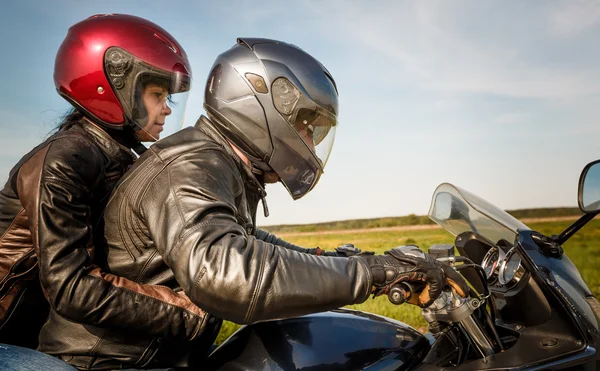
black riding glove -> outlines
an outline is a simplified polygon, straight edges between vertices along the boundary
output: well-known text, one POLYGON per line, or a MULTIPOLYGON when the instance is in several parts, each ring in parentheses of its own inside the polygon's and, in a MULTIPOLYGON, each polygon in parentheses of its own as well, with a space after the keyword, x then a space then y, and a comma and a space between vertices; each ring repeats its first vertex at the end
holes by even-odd
POLYGON ((315 255, 327 256, 344 257, 348 257, 356 255, 361 253, 361 250, 352 244, 345 244, 336 248, 335 251, 326 251, 318 247, 317 248, 309 249, 309 253, 315 255))
POLYGON ((419 294, 411 295, 406 299, 409 303, 423 307, 428 307, 442 293, 444 286, 448 285, 454 289, 458 295, 465 297, 469 294, 469 288, 462 276, 451 267, 435 259, 421 250, 417 246, 408 245, 398 247, 385 252, 384 255, 374 255, 366 253, 360 254, 356 258, 364 259, 370 268, 373 278, 373 291, 374 297, 388 293, 391 287, 399 283, 408 283, 423 288, 419 294))
POLYGON ((347 257, 353 256, 358 254, 361 253, 361 250, 353 245, 354 244, 345 244, 340 246, 335 249, 336 256, 347 257))

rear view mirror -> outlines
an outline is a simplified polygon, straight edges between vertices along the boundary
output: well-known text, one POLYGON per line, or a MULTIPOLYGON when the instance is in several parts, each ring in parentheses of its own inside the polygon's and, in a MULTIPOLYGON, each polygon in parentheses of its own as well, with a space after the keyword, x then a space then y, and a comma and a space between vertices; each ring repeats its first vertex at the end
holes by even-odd
POLYGON ((454 220, 458 219, 469 220, 469 208, 467 204, 462 200, 447 192, 442 192, 437 195, 435 201, 435 217, 439 220, 454 220))
POLYGON ((596 213, 600 211, 600 159, 587 165, 582 172, 579 182, 578 191, 578 202, 580 210, 586 213, 596 213))

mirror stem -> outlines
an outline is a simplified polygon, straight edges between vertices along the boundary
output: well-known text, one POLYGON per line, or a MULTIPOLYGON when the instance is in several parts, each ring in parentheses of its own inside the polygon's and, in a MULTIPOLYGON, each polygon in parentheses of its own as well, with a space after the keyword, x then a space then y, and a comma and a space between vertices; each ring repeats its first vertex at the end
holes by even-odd
POLYGON ((581 218, 576 221, 558 236, 552 236, 553 240, 560 245, 567 241, 567 240, 584 226, 596 216, 600 211, 593 213, 588 213, 584 214, 581 218))

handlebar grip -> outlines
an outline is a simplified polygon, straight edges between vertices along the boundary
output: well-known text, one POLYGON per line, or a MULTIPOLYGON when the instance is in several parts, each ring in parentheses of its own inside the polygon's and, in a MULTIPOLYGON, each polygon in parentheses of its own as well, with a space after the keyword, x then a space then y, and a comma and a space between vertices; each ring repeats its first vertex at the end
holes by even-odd
POLYGON ((392 286, 388 292, 388 298, 391 303, 396 305, 400 305, 409 300, 413 296, 411 295, 415 295, 422 290, 423 286, 420 286, 405 282, 401 282, 403 283, 398 283, 392 286))
POLYGON ((411 289, 407 284, 403 283, 399 283, 392 286, 388 293, 388 298, 391 303, 397 305, 402 305, 405 301, 409 299, 412 294, 411 289))
POLYGON ((396 305, 400 305, 404 303, 410 295, 410 291, 401 284, 397 284, 393 286, 389 290, 388 294, 388 298, 391 303, 396 305))

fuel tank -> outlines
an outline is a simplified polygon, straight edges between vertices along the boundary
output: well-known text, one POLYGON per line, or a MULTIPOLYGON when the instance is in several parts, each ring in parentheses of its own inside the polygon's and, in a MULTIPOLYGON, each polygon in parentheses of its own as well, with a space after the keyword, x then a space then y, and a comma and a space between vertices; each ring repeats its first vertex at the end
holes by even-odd
POLYGON ((387 318, 364 312, 342 309, 288 319, 263 322, 242 327, 213 352, 208 359, 209 370, 305 370, 406 370, 419 363, 430 349, 429 341, 420 333, 406 324, 387 318))

